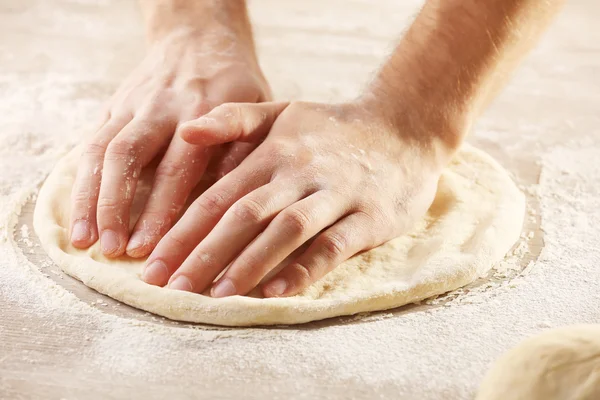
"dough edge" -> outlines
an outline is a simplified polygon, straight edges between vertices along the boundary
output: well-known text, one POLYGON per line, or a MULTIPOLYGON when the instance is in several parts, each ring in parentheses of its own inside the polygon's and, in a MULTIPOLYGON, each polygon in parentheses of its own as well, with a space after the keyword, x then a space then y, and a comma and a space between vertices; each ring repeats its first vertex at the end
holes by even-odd
POLYGON ((52 200, 59 192, 61 167, 66 161, 66 157, 59 161, 44 183, 39 193, 34 213, 34 228, 44 249, 48 255, 63 271, 96 291, 134 307, 174 320, 228 326, 242 326, 299 324, 317 320, 366 312, 386 310, 413 303, 454 290, 471 283, 489 271, 495 262, 500 261, 520 236, 525 212, 525 197, 518 189, 507 173, 492 157, 470 145, 463 145, 460 152, 470 153, 485 161, 490 167, 502 172, 505 186, 513 193, 507 195, 503 207, 499 207, 492 225, 497 233, 481 242, 477 260, 443 272, 428 281, 413 282, 413 286, 384 289, 342 299, 317 299, 311 300, 293 297, 262 299, 240 296, 217 299, 192 293, 169 290, 147 284, 118 268, 103 264, 90 258, 85 260, 85 265, 81 265, 82 259, 67 253, 60 248, 60 241, 67 237, 66 229, 58 225, 53 219, 52 200))
POLYGON ((523 400, 557 400, 561 399, 580 400, 588 400, 597 399, 600 393, 600 324, 575 324, 547 330, 523 340, 506 352, 494 362, 482 381, 477 395, 476 400, 502 400, 506 399, 523 400))

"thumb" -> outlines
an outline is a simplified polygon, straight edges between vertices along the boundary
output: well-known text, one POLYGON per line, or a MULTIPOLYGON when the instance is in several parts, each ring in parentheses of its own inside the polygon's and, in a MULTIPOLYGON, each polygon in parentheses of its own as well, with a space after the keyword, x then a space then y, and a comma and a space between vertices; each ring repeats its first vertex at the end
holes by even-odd
POLYGON ((208 146, 237 141, 248 142, 257 141, 264 138, 269 132, 276 119, 289 104, 289 102, 267 102, 263 103, 230 103, 222 104, 200 118, 186 122, 178 128, 178 134, 189 144, 208 146))

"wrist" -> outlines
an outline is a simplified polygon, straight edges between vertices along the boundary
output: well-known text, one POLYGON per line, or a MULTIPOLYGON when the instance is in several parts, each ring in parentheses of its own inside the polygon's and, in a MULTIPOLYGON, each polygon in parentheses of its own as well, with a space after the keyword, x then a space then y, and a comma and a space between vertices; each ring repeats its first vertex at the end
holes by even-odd
POLYGON ((153 44, 161 41, 176 34, 190 37, 199 36, 211 33, 231 36, 235 36, 238 41, 245 41, 253 46, 251 25, 248 17, 245 0, 210 1, 204 0, 191 1, 187 0, 140 0, 146 28, 146 36, 148 43, 153 44))
MULTIPOLYGON (((219 60, 244 64, 251 68, 259 68, 250 23, 247 19, 245 24, 242 18, 236 22, 234 18, 229 19, 226 23, 221 23, 219 18, 204 15, 203 18, 209 21, 205 23, 199 19, 192 24, 184 19, 175 21, 171 18, 163 18, 161 22, 147 34, 148 47, 148 53, 168 54, 182 65, 187 65, 194 69, 203 63, 219 60)), ((217 10, 210 11, 218 14, 217 10)))
POLYGON ((415 145, 426 153, 440 168, 446 165, 462 143, 471 123, 471 115, 460 107, 456 107, 451 99, 434 99, 430 96, 423 96, 418 88, 407 86, 403 89, 397 84, 393 85, 378 77, 362 95, 358 100, 361 107, 405 141, 415 145))

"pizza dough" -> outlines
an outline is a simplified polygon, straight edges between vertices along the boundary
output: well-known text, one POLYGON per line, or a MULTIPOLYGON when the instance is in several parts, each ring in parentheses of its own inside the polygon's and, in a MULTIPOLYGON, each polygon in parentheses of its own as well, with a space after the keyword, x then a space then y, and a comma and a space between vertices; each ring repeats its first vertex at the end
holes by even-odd
MULTIPOLYGON (((293 297, 264 299, 250 296, 236 296, 217 299, 202 295, 148 285, 139 278, 144 261, 124 257, 113 261, 102 256, 98 243, 86 250, 78 250, 71 245, 68 236, 70 195, 81 151, 80 146, 61 159, 45 182, 39 194, 34 215, 34 228, 44 248, 53 261, 67 273, 97 291, 135 307, 176 320, 235 326, 300 323, 337 316, 392 308, 414 302, 461 287, 485 275, 496 262, 502 259, 519 237, 524 217, 525 199, 505 171, 488 155, 470 146, 463 146, 441 177, 434 202, 427 214, 410 232, 379 247, 351 258, 301 294, 293 297)), ((152 167, 143 171, 135 196, 131 226, 139 215, 152 181, 152 167)))
POLYGON ((600 400, 600 325, 579 325, 552 330, 524 341, 501 357, 495 364, 484 379, 477 398, 479 400, 600 400))

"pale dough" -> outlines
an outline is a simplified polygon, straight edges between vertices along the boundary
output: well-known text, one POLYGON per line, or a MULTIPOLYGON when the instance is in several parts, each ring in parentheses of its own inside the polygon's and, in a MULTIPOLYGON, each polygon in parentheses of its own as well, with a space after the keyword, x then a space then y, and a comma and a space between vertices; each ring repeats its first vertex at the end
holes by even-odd
POLYGON ((600 400, 600 325, 579 325, 555 329, 526 340, 502 356, 494 365, 482 382, 477 400, 600 400))
MULTIPOLYGON (((110 260, 102 256, 98 243, 84 251, 73 248, 68 239, 70 195, 81 151, 78 147, 60 160, 45 182, 39 194, 34 216, 34 228, 46 252, 64 271, 95 290, 135 307, 176 320, 235 326, 300 323, 337 316, 393 308, 459 288, 485 275, 496 262, 502 259, 519 237, 524 219, 525 199, 503 168, 482 151, 466 145, 457 154, 440 179, 436 198, 427 215, 409 233, 370 251, 358 255, 344 263, 300 295, 290 298, 267 299, 237 296, 221 299, 148 285, 138 278, 144 261, 125 258, 110 260)), ((148 193, 153 171, 149 169, 142 174, 142 181, 138 186, 132 219, 133 224, 148 193)))

